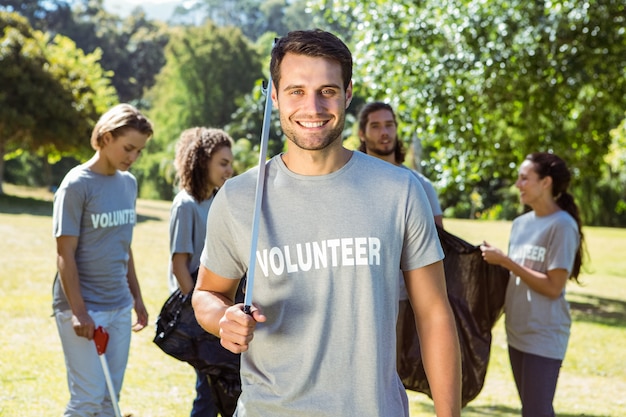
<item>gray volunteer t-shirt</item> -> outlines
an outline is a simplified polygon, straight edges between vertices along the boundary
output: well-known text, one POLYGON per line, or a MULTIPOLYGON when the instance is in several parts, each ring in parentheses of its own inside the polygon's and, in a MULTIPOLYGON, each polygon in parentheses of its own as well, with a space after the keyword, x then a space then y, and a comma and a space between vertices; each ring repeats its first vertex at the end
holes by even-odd
POLYGON ((186 190, 181 190, 175 197, 171 207, 169 231, 170 243, 170 256, 168 272, 168 286, 171 292, 175 291, 178 287, 178 282, 172 271, 171 257, 176 253, 186 253, 192 255, 188 265, 190 273, 194 272, 199 268, 201 255, 205 240, 207 217, 210 207, 213 201, 213 197, 198 203, 186 190))
MULTIPOLYGON (((396 372, 396 323, 398 308, 398 271, 416 269, 441 260, 443 256, 430 208, 423 190, 412 173, 356 151, 345 166, 332 174, 320 176, 302 176, 289 171, 279 155, 268 161, 257 252, 253 302, 261 307, 267 318, 267 322, 258 324, 248 351, 242 354, 241 372, 243 388, 236 415, 240 417, 345 416, 408 416, 408 404, 405 390, 396 372)), ((227 182, 217 195, 209 213, 207 238, 201 261, 207 268, 224 277, 238 279, 246 273, 248 266, 257 168, 227 182)))
MULTIPOLYGON (((81 165, 70 170, 63 180, 54 197, 53 214, 53 236, 78 236, 78 244, 75 256, 78 270, 81 293, 88 310, 105 311, 128 307, 133 301, 127 282, 127 272, 129 253, 133 230, 136 220, 135 204, 137 191, 136 178, 131 173, 118 171, 112 176, 97 174, 81 165)), ((62 311, 71 309, 57 278, 53 288, 53 311, 62 311)))
POLYGON ((414 170, 411 170, 418 179, 423 187, 427 197, 430 206, 434 216, 439 216, 443 214, 439 201, 437 193, 432 183, 429 179, 419 172, 414 170))
MULTIPOLYGON (((509 345, 520 351, 554 359, 564 359, 569 337, 571 324, 569 305, 565 297, 565 291, 555 300, 533 291, 519 278, 511 274, 507 288, 505 306, 507 336, 509 345)), ((565 269, 571 273, 579 242, 578 226, 573 218, 565 211, 559 211, 547 216, 536 216, 534 210, 515 219, 512 226, 509 248, 509 257, 517 263, 543 273, 556 269, 565 269)))
MULTIPOLYGON (((429 179, 422 174, 417 171, 407 168, 403 165, 399 166, 410 170, 414 174, 419 181, 423 188, 427 198, 427 200, 433 213, 433 216, 438 216, 442 215, 442 210, 439 202, 437 193, 434 187, 429 179)), ((400 292, 399 299, 404 300, 408 299, 408 295, 404 278, 402 273, 399 273, 399 278, 400 292)))

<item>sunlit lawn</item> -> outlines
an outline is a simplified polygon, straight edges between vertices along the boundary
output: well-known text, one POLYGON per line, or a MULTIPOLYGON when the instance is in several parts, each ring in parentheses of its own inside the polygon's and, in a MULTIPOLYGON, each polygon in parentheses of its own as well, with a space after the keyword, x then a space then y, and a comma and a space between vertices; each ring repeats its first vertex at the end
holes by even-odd
MULTIPOLYGON (((0 333, 3 339, 0 345, 0 416, 59 416, 68 398, 62 353, 51 311, 51 286, 55 268, 55 250, 51 232, 51 203, 21 198, 0 197, 0 333)), ((559 416, 626 417, 626 370, 624 348, 626 344, 626 280, 626 229, 586 228, 587 240, 592 263, 582 278, 586 286, 569 285, 568 289, 575 322, 568 352, 561 374, 555 404, 559 416)), ((130 358, 121 399, 122 411, 138 417, 172 417, 189 415, 194 392, 195 375, 190 367, 165 355, 151 342, 155 331, 151 327, 133 335, 130 358)), ((133 246, 138 273, 149 312, 153 321, 167 295, 166 275, 168 251, 167 226, 169 207, 168 202, 139 201, 140 222, 136 228, 133 246)), ((495 326, 492 356, 483 390, 462 412, 465 417, 519 415, 519 404, 509 368, 502 320, 495 326)), ((509 222, 488 222, 446 219, 445 224, 449 231, 475 244, 486 240, 505 249, 510 226, 509 222)), ((409 391, 412 417, 434 415, 430 399, 422 394, 409 391)), ((25 196, 28 192, 38 199, 52 197, 44 191, 18 188, 4 184, 7 194, 25 196)))

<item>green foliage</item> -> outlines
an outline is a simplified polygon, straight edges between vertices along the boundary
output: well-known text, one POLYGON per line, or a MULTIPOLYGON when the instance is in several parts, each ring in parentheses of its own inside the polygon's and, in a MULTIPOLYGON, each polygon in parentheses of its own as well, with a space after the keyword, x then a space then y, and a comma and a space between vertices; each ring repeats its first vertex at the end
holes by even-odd
POLYGON ((5 162, 4 180, 9 183, 31 186, 42 186, 46 185, 45 179, 43 174, 45 169, 42 159, 34 155, 24 152, 16 152, 13 157, 5 162))
POLYGON ((145 90, 153 85, 155 77, 165 62, 163 50, 168 41, 166 28, 163 23, 148 20, 142 9, 135 9, 126 19, 107 12, 103 9, 103 0, 3 0, 2 5, 8 10, 18 12, 29 20, 32 27, 43 32, 63 35, 74 40, 79 48, 89 54, 100 48, 102 56, 101 64, 104 69, 111 72, 110 76, 121 102, 130 102, 138 105, 145 90))
MULTIPOLYGON (((148 110, 158 130, 145 152, 166 158, 144 157, 134 167, 139 177, 150 179, 139 171, 165 176, 144 189, 154 196, 171 185, 172 146, 182 129, 195 125, 223 127, 240 143, 238 173, 256 164, 264 104, 260 80, 266 79, 272 38, 291 30, 316 26, 333 31, 348 43, 355 54, 355 95, 346 126, 347 146, 353 146, 352 118, 364 98, 388 100, 398 111, 402 138, 421 141, 422 153, 414 155, 421 171, 435 182, 447 215, 511 218, 519 209, 515 190, 510 191, 520 161, 529 151, 550 150, 564 157, 575 173, 571 189, 581 204, 586 224, 626 225, 624 124, 617 127, 626 106, 626 4, 610 0, 536 2, 468 0, 438 2, 338 0, 201 1, 189 10, 196 22, 206 18, 216 21, 202 27, 171 27, 176 39, 166 49, 171 29, 148 20, 140 7, 125 19, 102 10, 102 0, 4 0, 1 9, 18 11, 28 18, 33 27, 71 37, 78 45, 33 32, 25 19, 2 18, 13 29, 1 32, 0 57, 0 153, 16 158, 26 149, 47 156, 51 164, 63 154, 54 146, 46 146, 51 140, 80 159, 90 152, 84 135, 97 117, 90 114, 87 84, 110 78, 121 99, 148 110), (71 67, 83 60, 93 61, 78 71, 84 82, 73 85, 71 67), (228 25, 236 25, 257 44, 253 45, 228 25), (471 191, 479 193, 482 209, 472 204, 471 191), (160 84, 144 96, 160 70, 160 84), (82 121, 71 119, 77 109, 83 110, 82 121), (104 68, 88 68, 97 63, 104 68)), ((279 121, 272 117, 269 156, 283 150, 279 121)), ((111 92, 93 94, 107 102, 111 92)))
MULTIPOLYGON (((231 122, 225 126, 225 130, 231 135, 235 141, 241 140, 245 140, 246 145, 242 145, 237 151, 235 158, 239 158, 236 171, 240 173, 257 164, 262 131, 264 114, 267 97, 266 90, 267 81, 258 80, 255 85, 252 91, 237 101, 237 108, 232 115, 231 122), (252 153, 251 155, 244 155, 245 150, 252 153)), ((272 116, 269 121, 269 137, 267 155, 271 157, 282 151, 283 147, 282 138, 282 132, 277 112, 272 112, 272 116)))
POLYGON ((140 198, 168 200, 172 200, 174 193, 174 186, 175 170, 174 165, 175 141, 163 144, 152 138, 147 144, 141 156, 132 166, 131 171, 136 177, 138 182, 138 194, 140 198))
POLYGON ((243 138, 236 140, 232 150, 234 159, 233 163, 233 167, 235 175, 242 173, 258 163, 259 145, 253 146, 250 140, 243 138))
MULTIPOLYGON (((101 57, 101 52, 97 50, 90 54, 85 54, 72 40, 58 34, 50 43, 43 37, 42 48, 48 61, 47 70, 52 76, 59 81, 64 91, 71 92, 72 103, 68 108, 61 107, 56 111, 65 111, 65 124, 60 127, 61 131, 50 131, 51 121, 43 125, 40 134, 48 143, 53 142, 56 149, 62 152, 68 152, 82 154, 77 150, 84 150, 92 129, 101 114, 117 102, 117 95, 108 78, 111 74, 105 71, 99 64, 101 57), (62 140, 54 140, 60 133, 62 140), (75 143, 71 144, 69 138, 74 139, 75 143)), ((82 155, 87 156, 83 151, 82 155)))
MULTIPOLYGON (((410 121, 404 127, 405 138, 416 131, 424 145, 423 168, 425 174, 441 185, 444 207, 469 202, 469 190, 477 188, 486 207, 498 203, 490 200, 495 190, 508 187, 516 175, 517 165, 527 153, 534 151, 552 151, 563 157, 573 169, 577 179, 588 178, 597 184, 602 178, 601 165, 610 143, 609 131, 620 122, 626 103, 626 58, 625 3, 608 0, 573 2, 565 0, 550 2, 455 0, 440 2, 336 0, 320 0, 314 3, 324 6, 332 23, 351 29, 355 63, 355 78, 358 90, 373 99, 387 100, 397 109, 402 119, 410 121), (349 16, 337 11, 350 10, 349 16)), ((594 208, 583 206, 583 215, 588 222, 595 223, 610 207, 604 204, 594 208)), ((584 188, 584 194, 592 193, 594 189, 584 188)))
POLYGON ((136 176, 138 183, 138 194, 140 198, 155 199, 171 200, 174 195, 173 182, 174 178, 173 157, 169 152, 161 152, 152 153, 146 152, 142 154, 141 159, 136 162, 131 171, 136 176))
POLYGON ((148 20, 144 12, 140 10, 136 10, 127 17, 123 19, 114 14, 108 13, 102 9, 102 0, 77 2, 70 20, 60 29, 61 33, 75 40, 80 48, 87 52, 91 52, 100 49, 102 53, 101 66, 111 72, 112 83, 122 102, 138 102, 142 97, 145 91, 154 85, 156 75, 165 64, 164 49, 169 39, 166 26, 161 23, 148 20))
MULTIPOLYGON (((0 160, 4 161, 6 155, 11 156, 25 150, 48 158, 48 162, 56 162, 63 155, 71 154, 79 158, 87 156, 90 151, 89 141, 90 131, 100 114, 117 101, 115 91, 110 85, 107 75, 99 65, 100 53, 85 54, 68 38, 58 35, 51 39, 48 35, 32 30, 25 19, 16 14, 0 12, 0 79, 3 85, 0 94, 0 160)), ((0 184, 4 167, 0 164, 0 184)))
POLYGON ((18 13, 22 16, 28 19, 31 26, 36 30, 56 32, 60 27, 64 26, 71 15, 70 3, 74 0, 1 0, 0 5, 5 11, 18 13))
POLYGON ((261 75, 259 56, 237 28, 218 28, 210 22, 201 27, 174 28, 166 52, 167 63, 157 78, 157 83, 146 96, 150 107, 149 113, 158 130, 155 136, 160 143, 167 143, 176 139, 182 130, 194 126, 205 126, 222 127, 230 121, 231 115, 237 108, 237 99, 252 90, 255 82, 261 75))
POLYGON ((52 165, 47 156, 40 156, 35 154, 19 151, 6 161, 4 175, 4 181, 7 183, 23 185, 35 187, 45 187, 49 189, 56 189, 69 170, 82 162, 72 157, 63 157, 52 165))
MULTIPOLYGON (((606 186, 614 195, 614 210, 622 218, 626 217, 626 117, 617 128, 613 129, 610 133, 612 140, 609 147, 609 151, 605 156, 605 164, 607 173, 606 186)), ((621 222, 617 224, 625 224, 621 222)))
MULTIPOLYGON (((218 27, 209 22, 200 27, 178 27, 172 29, 170 42, 165 50, 166 64, 157 78, 156 85, 146 94, 145 103, 149 108, 148 113, 155 126, 155 135, 145 153, 161 152, 162 161, 152 157, 146 158, 136 164, 137 170, 147 170, 146 175, 138 175, 144 181, 156 181, 155 175, 170 166, 174 156, 174 144, 183 130, 195 126, 202 126, 224 128, 231 120, 231 116, 238 108, 245 94, 252 90, 257 79, 262 77, 260 58, 252 44, 244 37, 239 29, 228 27, 218 27)), ((165 184, 148 186, 158 193, 165 188, 165 184)), ((172 179, 167 177, 158 181, 171 185, 172 179)), ((235 140, 245 136, 234 136, 235 140)), ((160 194, 161 198, 165 198, 166 194, 160 194)), ((262 118, 262 111, 258 116, 262 118)))

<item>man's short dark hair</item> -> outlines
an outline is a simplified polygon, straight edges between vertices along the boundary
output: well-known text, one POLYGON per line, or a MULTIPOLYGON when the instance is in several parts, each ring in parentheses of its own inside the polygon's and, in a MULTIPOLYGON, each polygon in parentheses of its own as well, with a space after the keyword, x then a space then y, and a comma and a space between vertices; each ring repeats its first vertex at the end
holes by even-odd
POLYGON ((319 57, 334 61, 340 64, 342 72, 342 79, 344 86, 344 90, 348 88, 352 78, 352 56, 350 51, 343 41, 333 34, 319 29, 312 30, 291 31, 284 37, 278 39, 273 47, 271 56, 270 71, 273 82, 275 86, 279 86, 280 76, 280 69, 283 58, 288 53, 292 53, 312 57, 319 57))

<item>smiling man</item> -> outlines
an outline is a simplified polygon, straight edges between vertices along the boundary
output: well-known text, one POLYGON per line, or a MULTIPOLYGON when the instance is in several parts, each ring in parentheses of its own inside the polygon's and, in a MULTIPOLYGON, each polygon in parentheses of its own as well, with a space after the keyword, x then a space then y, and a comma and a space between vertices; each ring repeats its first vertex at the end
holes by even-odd
POLYGON ((409 171, 343 147, 341 135, 352 96, 352 56, 345 44, 332 34, 319 30, 291 32, 276 43, 271 54, 272 100, 279 112, 282 129, 287 139, 287 151, 266 163, 265 188, 255 265, 248 265, 257 168, 228 181, 217 195, 209 214, 207 236, 193 302, 198 321, 207 331, 220 336, 222 345, 233 352, 242 352, 242 392, 235 415, 240 417, 359 416, 409 417, 407 394, 396 372, 395 350, 398 297, 397 272, 401 267, 415 314, 425 365, 438 416, 460 416, 460 354, 453 315, 448 302, 441 260, 443 256, 432 215, 422 188, 409 171), (251 315, 244 313, 242 304, 232 304, 238 283, 250 268, 257 268, 251 315))

